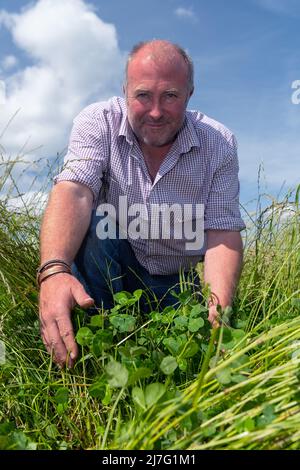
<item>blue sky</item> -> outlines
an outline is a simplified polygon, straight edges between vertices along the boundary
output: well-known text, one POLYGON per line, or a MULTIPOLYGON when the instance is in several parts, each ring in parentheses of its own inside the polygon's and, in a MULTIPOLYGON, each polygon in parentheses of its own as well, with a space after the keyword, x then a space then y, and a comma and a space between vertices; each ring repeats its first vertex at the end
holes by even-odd
MULTIPOLYGON (((188 50, 195 62, 195 92, 188 108, 198 109, 225 124, 235 133, 239 143, 241 202, 245 204, 257 196, 257 178, 259 165, 263 163, 264 173, 261 184, 262 190, 277 196, 283 184, 286 190, 300 184, 300 104, 292 103, 292 95, 298 91, 292 88, 292 83, 300 78, 300 2, 296 0, 166 0, 125 0, 90 1, 76 0, 0 1, 0 78, 2 85, 2 99, 0 98, 0 135, 10 117, 19 110, 0 142, 8 154, 15 155, 25 143, 24 153, 30 159, 54 155, 65 148, 73 118, 82 107, 93 101, 105 99, 114 94, 121 94, 124 61, 127 53, 136 42, 153 38, 165 38, 178 43, 188 50), (5 98, 3 89, 5 83, 5 98)), ((24 184, 28 184, 35 170, 31 170, 24 184)), ((300 100, 300 90, 296 97, 300 100)))

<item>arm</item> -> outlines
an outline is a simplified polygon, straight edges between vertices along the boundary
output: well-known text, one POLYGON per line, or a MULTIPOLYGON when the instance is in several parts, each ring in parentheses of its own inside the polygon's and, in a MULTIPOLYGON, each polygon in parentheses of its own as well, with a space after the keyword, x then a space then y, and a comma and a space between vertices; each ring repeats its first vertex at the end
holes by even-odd
POLYGON ((221 230, 207 230, 207 250, 205 255, 204 270, 204 277, 205 283, 208 283, 214 296, 209 309, 209 320, 213 323, 218 314, 215 306, 219 304, 224 308, 231 305, 235 290, 239 280, 242 267, 243 247, 240 232, 221 230))
MULTIPOLYGON (((89 225, 92 207, 93 196, 88 187, 81 184, 69 181, 64 181, 57 184, 53 189, 43 219, 41 231, 41 264, 51 259, 61 259, 71 265, 84 237, 89 225)), ((72 366, 78 354, 78 350, 75 340, 71 320, 71 310, 77 304, 84 308, 91 306, 93 302, 77 279, 67 273, 59 273, 44 280, 41 285, 39 303, 39 310, 41 326, 41 334, 45 345, 49 352, 53 351, 55 360, 62 366, 66 361, 68 353, 70 355, 68 365, 72 366)))

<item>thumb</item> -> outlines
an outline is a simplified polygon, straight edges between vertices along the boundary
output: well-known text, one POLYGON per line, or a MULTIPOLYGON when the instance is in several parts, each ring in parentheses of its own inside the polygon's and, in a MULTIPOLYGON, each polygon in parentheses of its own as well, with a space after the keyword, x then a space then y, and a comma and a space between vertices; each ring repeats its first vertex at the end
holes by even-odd
POLYGON ((77 285, 73 286, 72 291, 73 296, 75 301, 77 305, 83 308, 88 308, 93 306, 94 304, 94 299, 89 296, 82 285, 79 282, 77 285))
POLYGON ((215 327, 219 326, 218 319, 219 314, 215 305, 213 305, 209 308, 209 312, 208 319, 210 323, 211 323, 213 327, 215 327))

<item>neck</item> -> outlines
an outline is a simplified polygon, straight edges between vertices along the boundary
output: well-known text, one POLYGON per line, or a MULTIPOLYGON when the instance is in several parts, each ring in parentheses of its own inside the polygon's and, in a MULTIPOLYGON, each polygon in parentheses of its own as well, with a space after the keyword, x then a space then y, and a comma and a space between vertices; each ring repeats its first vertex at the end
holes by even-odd
POLYGON ((167 154, 172 146, 172 143, 169 143, 163 146, 157 147, 150 146, 141 142, 139 144, 143 154, 145 158, 146 156, 152 158, 156 160, 162 160, 167 154))
POLYGON ((140 145, 147 168, 152 181, 153 182, 160 167, 172 145, 173 144, 169 144, 161 147, 153 147, 140 143, 140 145))

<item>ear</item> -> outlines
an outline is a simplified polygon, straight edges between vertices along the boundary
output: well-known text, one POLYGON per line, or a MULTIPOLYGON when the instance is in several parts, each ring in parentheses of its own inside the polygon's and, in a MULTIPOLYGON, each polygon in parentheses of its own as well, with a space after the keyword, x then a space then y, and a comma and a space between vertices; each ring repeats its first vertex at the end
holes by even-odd
POLYGON ((186 98, 186 107, 188 104, 189 100, 193 94, 194 90, 194 86, 189 92, 186 98))
POLYGON ((122 89, 123 89, 123 93, 126 97, 126 88, 124 83, 122 89))

